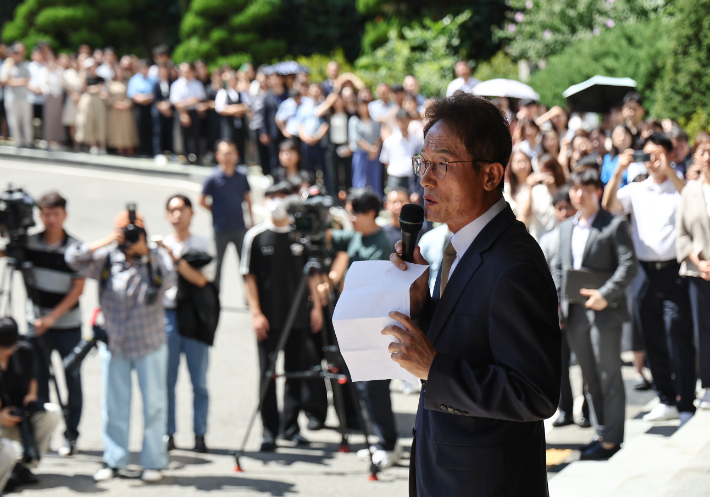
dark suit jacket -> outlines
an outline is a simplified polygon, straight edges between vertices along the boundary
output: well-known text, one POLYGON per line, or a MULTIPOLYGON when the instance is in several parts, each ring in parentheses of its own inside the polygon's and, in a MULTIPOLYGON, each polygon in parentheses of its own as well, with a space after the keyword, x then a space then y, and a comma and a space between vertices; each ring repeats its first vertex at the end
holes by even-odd
MULTIPOLYGON (((606 325, 618 325, 630 319, 625 291, 637 273, 637 262, 627 221, 623 216, 616 217, 607 211, 600 208, 592 224, 583 254, 582 268, 595 271, 613 273, 612 277, 598 290, 610 304, 602 311, 595 311, 595 324, 602 329, 606 325)), ((560 245, 552 265, 552 273, 558 292, 563 319, 568 318, 569 304, 562 294, 564 284, 565 270, 573 267, 571 243, 574 226, 574 218, 569 218, 560 224, 560 245)))
POLYGON ((420 322, 437 352, 420 399, 416 422, 414 478, 418 497, 460 497, 483 496, 538 497, 547 496, 544 420, 554 414, 559 400, 561 371, 560 335, 555 287, 541 249, 507 205, 481 232, 463 255, 450 279, 442 297, 438 299, 441 277, 439 273, 433 296, 425 305, 420 322))

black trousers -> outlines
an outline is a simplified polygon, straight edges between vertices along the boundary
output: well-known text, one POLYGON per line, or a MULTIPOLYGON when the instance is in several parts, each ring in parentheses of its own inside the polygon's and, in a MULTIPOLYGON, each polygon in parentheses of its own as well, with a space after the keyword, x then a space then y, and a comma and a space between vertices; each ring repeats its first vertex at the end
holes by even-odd
MULTIPOLYGON (((276 393, 275 381, 271 381, 261 409, 261 415, 265 438, 270 436, 274 438, 280 433, 285 437, 290 437, 300 432, 297 420, 301 405, 301 396, 302 380, 298 379, 285 379, 283 409, 280 424, 276 393)), ((284 369, 286 373, 303 371, 302 350, 304 335, 309 331, 293 329, 291 332, 284 348, 284 369)), ((276 349, 282 331, 271 329, 269 333, 267 339, 258 343, 258 347, 260 370, 260 391, 266 379, 265 374, 269 365, 269 358, 276 349)))
POLYGON ((181 129, 185 152, 186 155, 194 154, 195 158, 194 162, 200 163, 199 146, 200 140, 201 120, 196 110, 189 110, 188 112, 191 121, 189 126, 181 126, 181 129))
MULTIPOLYGON (((567 338, 567 332, 563 328, 561 335, 562 368, 561 385, 559 408, 560 412, 573 416, 573 409, 574 399, 571 386, 569 370, 570 366, 571 353, 567 338)), ((589 420, 589 406, 587 396, 583 394, 584 400, 582 411, 582 415, 589 420)), ((586 385, 584 389, 586 392, 586 385)))
POLYGON ((153 108, 152 111, 153 120, 152 137, 153 155, 159 155, 166 151, 173 152, 173 117, 166 117, 155 108, 153 108))
MULTIPOLYGON (((333 174, 336 191, 331 194, 336 195, 340 191, 348 191, 352 186, 352 156, 346 157, 340 157, 337 153, 337 149, 341 146, 329 142, 326 157, 326 165, 333 174)), ((346 144, 342 146, 348 146, 346 144)))
MULTIPOLYGON (((326 421, 328 405, 327 392, 324 378, 315 378, 302 381, 301 401, 302 405, 302 409, 310 419, 314 419, 322 424, 326 421)), ((323 350, 323 342, 321 332, 316 334, 310 333, 306 333, 304 337, 303 352, 303 369, 307 370, 315 366, 320 366, 324 357, 323 350)))
MULTIPOLYGON (((49 368, 46 357, 51 356, 52 351, 57 350, 63 359, 72 352, 74 348, 82 339, 81 327, 72 329, 62 330, 49 329, 42 337, 32 337, 31 341, 35 347, 37 368, 38 398, 45 403, 50 402, 49 375, 49 368)), ((83 402, 80 367, 72 374, 64 376, 68 392, 67 407, 68 413, 64 435, 68 440, 76 440, 79 435, 78 428, 81 417, 83 402)))
POLYGON ((139 140, 139 155, 146 156, 152 156, 153 125, 152 110, 151 104, 145 105, 136 104, 134 107, 139 140))
POLYGON ((699 374, 703 388, 710 388, 710 282, 698 277, 687 277, 689 285, 690 301, 695 334, 695 340, 699 362, 699 374))
POLYGON ((379 443, 375 444, 379 449, 390 451, 394 450, 398 438, 396 428, 394 416, 392 409, 390 393, 390 380, 378 380, 374 381, 367 381, 357 382, 356 384, 361 396, 365 403, 372 423, 373 434, 379 438, 379 443))
POLYGON ((680 265, 674 263, 668 267, 658 270, 653 267, 653 263, 640 262, 639 271, 643 276, 634 280, 634 314, 645 343, 648 362, 653 376, 653 385, 662 403, 668 405, 676 405, 680 412, 694 412, 695 388, 696 383, 695 352, 688 285, 687 281, 678 274, 680 265))

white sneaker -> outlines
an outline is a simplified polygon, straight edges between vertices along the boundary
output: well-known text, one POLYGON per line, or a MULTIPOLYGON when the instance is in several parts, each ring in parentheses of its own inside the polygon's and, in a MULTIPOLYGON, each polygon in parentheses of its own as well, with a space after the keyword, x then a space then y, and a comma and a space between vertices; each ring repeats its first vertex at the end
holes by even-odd
POLYGON ((99 151, 98 147, 96 146, 91 146, 89 152, 90 154, 94 155, 98 155, 99 151))
POLYGON ((402 449, 400 445, 396 444, 394 451, 387 451, 379 449, 374 452, 372 456, 372 461, 380 470, 384 470, 389 468, 396 464, 400 460, 402 456, 402 449))
POLYGON ((152 483, 162 480, 163 476, 162 472, 160 470, 144 469, 141 476, 141 480, 145 482, 152 483))
POLYGON ((99 470, 93 477, 94 481, 98 482, 105 481, 109 480, 116 477, 118 475, 118 471, 116 469, 106 466, 99 470))
POLYGON ((362 449, 357 452, 357 459, 361 461, 369 461, 372 453, 373 455, 377 450, 377 448, 373 445, 368 448, 362 449))
POLYGON ((679 419, 679 413, 676 406, 671 406, 663 404, 658 404, 653 408, 651 412, 643 416, 643 420, 649 422, 653 422, 671 420, 679 419))
POLYGON ((706 388, 704 394, 704 395, 700 401, 699 406, 699 408, 705 410, 710 409, 710 388, 706 388))

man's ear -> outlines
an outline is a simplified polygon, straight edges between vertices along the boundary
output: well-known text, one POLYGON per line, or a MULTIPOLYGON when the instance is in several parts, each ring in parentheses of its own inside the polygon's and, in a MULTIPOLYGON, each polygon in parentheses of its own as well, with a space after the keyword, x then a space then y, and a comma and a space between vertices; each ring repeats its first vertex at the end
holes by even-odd
POLYGON ((504 166, 501 163, 498 162, 486 164, 482 171, 484 179, 484 189, 490 192, 499 188, 500 183, 503 179, 505 172, 504 166))

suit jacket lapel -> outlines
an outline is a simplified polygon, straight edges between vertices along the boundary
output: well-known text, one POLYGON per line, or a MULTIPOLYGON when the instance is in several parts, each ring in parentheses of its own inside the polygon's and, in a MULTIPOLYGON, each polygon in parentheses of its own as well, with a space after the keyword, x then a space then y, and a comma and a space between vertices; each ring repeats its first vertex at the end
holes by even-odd
POLYGON ((574 227, 574 223, 570 221, 571 222, 565 222, 560 225, 560 242, 558 250, 560 251, 560 257, 562 269, 564 272, 565 268, 572 267, 572 257, 571 244, 572 232, 574 227))
POLYGON ((584 248, 582 260, 582 266, 584 266, 585 261, 589 251, 591 247, 595 242, 601 231, 602 226, 605 224, 608 213, 605 210, 601 209, 598 212, 590 229, 589 235, 584 248))
MULTIPOLYGON (((430 341, 434 343, 459 299, 465 287, 482 262, 481 253, 487 249, 503 231, 516 222, 515 216, 508 205, 504 210, 486 225, 463 255, 448 282, 443 295, 439 300, 430 325, 427 335, 430 341)), ((434 292, 438 297, 441 279, 441 272, 440 270, 434 292)))

